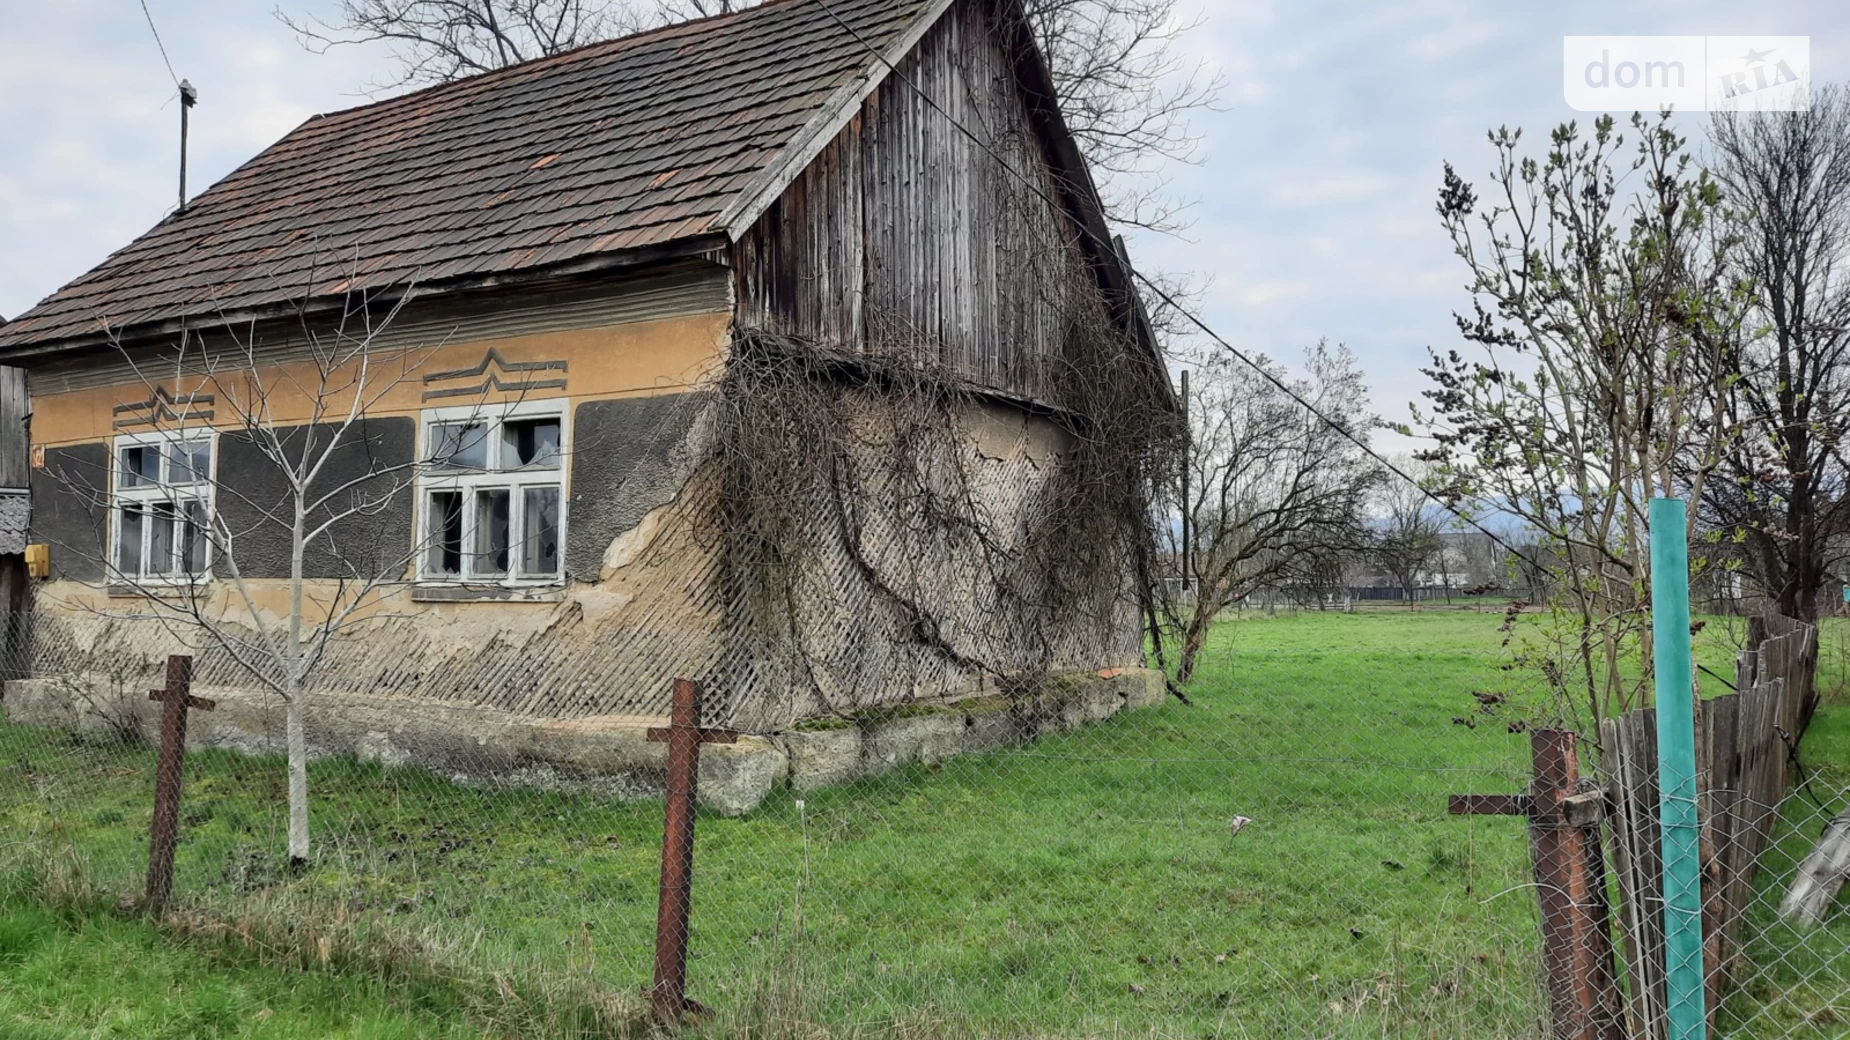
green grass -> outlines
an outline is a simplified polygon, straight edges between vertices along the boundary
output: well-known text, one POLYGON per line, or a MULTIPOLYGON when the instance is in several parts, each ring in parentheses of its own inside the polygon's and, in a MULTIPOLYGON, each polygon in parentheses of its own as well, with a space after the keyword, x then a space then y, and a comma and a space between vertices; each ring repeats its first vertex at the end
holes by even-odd
MULTIPOLYGON (((692 995, 722 1011, 712 1035, 766 1035, 765 1010, 779 1007, 837 1033, 899 1021, 919 1035, 966 1034, 1370 1037, 1541 1037, 1535 911, 1520 820, 1447 818, 1447 794, 1518 791, 1527 781, 1527 738, 1475 708, 1472 691, 1509 691, 1495 613, 1390 611, 1246 618, 1217 628, 1187 706, 1174 701, 1022 747, 911 769, 798 799, 784 792, 745 820, 701 819, 691 965, 692 995), (1235 814, 1255 821, 1233 837, 1235 814)), ((203 752, 189 757, 179 895, 228 919, 312 921, 357 948, 410 936, 445 973, 485 977, 534 969, 596 983, 628 1000, 650 977, 661 804, 459 786, 420 772, 329 760, 311 768, 319 852, 307 876, 292 878, 280 866, 282 773, 279 761, 203 752)), ((77 851, 97 892, 131 891, 145 862, 151 753, 0 725, 0 835, 77 851)), ((437 1015, 452 1029, 496 1026, 477 999, 446 1009, 366 1003, 365 974, 316 967, 268 975, 282 994, 236 988, 253 971, 236 943, 211 957, 185 947, 162 955, 221 979, 242 1022, 267 1006, 276 1029, 331 1005, 351 1014, 437 1015)), ((151 933, 95 910, 55 928, 22 959, 0 954, 1 1009, 47 1007, 46 976, 27 971, 64 947, 72 980, 109 955, 84 949, 151 933)), ((109 989, 126 1036, 154 1036, 162 1015, 184 1016, 192 1001, 153 981, 109 989)), ((1720 630, 1699 636, 1705 658, 1728 659, 1720 630)), ((1831 748, 1844 750, 1839 718, 1826 714, 1831 748)), ((3 920, 32 921, 15 896, 3 920)))
MULTIPOLYGON (((1820 930, 1799 929, 1778 920, 1776 910, 1799 862, 1810 852, 1829 819, 1850 804, 1850 705, 1843 704, 1844 691, 1839 687, 1837 701, 1821 712, 1805 736, 1805 758, 1810 776, 1810 796, 1803 792, 1789 798, 1756 882, 1756 898, 1748 917, 1747 963, 1738 974, 1739 985, 1724 1002, 1718 1022, 1725 1035, 1790 1037, 1794 1040, 1813 1040, 1850 1035, 1850 917, 1839 909, 1820 930)), ((1829 667, 1820 669, 1829 680, 1829 667)))
POLYGON ((485 1034, 456 999, 434 986, 383 985, 360 974, 276 972, 253 958, 230 957, 218 943, 175 942, 149 923, 98 914, 71 916, 9 900, 0 909, 0 1036, 25 1040, 96 1036, 167 1038, 233 1037, 272 1040, 349 1037, 370 1040, 479 1037, 485 1034))

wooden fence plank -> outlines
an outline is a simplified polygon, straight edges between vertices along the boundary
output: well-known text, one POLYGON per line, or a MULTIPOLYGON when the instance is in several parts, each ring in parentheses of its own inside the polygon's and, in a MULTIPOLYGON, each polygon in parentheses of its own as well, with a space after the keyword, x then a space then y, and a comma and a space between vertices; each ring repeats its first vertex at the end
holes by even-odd
MULTIPOLYGON (((1815 698, 1817 628, 1788 618, 1770 617, 1750 621, 1751 648, 1736 657, 1737 692, 1702 702, 1698 718, 1699 808, 1703 831, 1703 934, 1711 1009, 1718 1006, 1739 953, 1739 936, 1762 853, 1767 848, 1783 801, 1795 776, 1793 750, 1807 722, 1808 703, 1815 698)), ((1619 918, 1625 934, 1626 1004, 1632 1035, 1650 1040, 1666 1037, 1662 863, 1654 710, 1644 709, 1601 722, 1601 769, 1612 805, 1610 854, 1623 902, 1619 918)))

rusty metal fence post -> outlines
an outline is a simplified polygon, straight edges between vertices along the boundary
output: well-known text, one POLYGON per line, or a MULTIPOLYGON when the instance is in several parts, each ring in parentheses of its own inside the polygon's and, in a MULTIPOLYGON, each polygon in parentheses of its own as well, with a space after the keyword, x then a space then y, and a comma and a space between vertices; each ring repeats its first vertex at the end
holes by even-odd
POLYGON ((663 1026, 676 1025, 686 1013, 700 1014, 706 1010, 686 997, 686 968, 691 908, 699 750, 701 743, 735 743, 738 735, 732 731, 700 728, 700 687, 692 680, 676 679, 670 727, 649 729, 647 737, 652 742, 668 742, 665 819, 658 911, 656 955, 651 1001, 653 1018, 663 1026))
POLYGON ((1531 857, 1541 912, 1544 979, 1548 994, 1554 1037, 1558 1040, 1624 1040, 1622 1002, 1615 971, 1608 897, 1598 833, 1604 817, 1604 792, 1581 789, 1575 733, 1559 730, 1536 730, 1531 737, 1533 778, 1528 795, 1454 795, 1448 811, 1463 815, 1520 815, 1528 818, 1531 857))
POLYGON ((149 700, 162 704, 161 732, 156 771, 155 800, 150 836, 149 864, 146 882, 146 905, 149 912, 159 913, 171 898, 178 827, 185 742, 189 709, 214 710, 216 701, 190 696, 193 662, 191 655, 171 655, 168 659, 164 689, 150 691, 149 700))

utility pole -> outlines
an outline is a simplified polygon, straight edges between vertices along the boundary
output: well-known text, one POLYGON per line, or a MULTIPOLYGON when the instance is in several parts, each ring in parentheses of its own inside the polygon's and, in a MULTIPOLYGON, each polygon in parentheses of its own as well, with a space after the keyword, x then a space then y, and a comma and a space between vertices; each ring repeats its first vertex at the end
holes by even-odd
POLYGON ((182 80, 179 86, 181 108, 180 117, 181 121, 178 213, 185 213, 187 206, 186 176, 187 172, 187 144, 190 110, 197 102, 197 91, 188 80, 182 80))

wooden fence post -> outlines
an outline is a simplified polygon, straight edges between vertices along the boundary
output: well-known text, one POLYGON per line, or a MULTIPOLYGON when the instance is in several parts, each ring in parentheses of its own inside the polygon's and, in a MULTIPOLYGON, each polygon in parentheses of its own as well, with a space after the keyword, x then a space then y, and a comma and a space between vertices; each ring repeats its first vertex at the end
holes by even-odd
POLYGON ((150 691, 149 699, 162 704, 161 737, 156 770, 155 801, 150 837, 150 851, 145 903, 150 912, 157 913, 164 909, 172 892, 188 709, 213 710, 217 702, 189 695, 194 663, 190 655, 171 655, 168 660, 164 689, 150 691))
POLYGON ((1580 790, 1576 735, 1566 730, 1536 730, 1531 738, 1534 775, 1528 795, 1454 795, 1449 808, 1452 813, 1471 815, 1521 815, 1528 818, 1532 862, 1541 908, 1544 980, 1549 997, 1552 1035, 1557 1040, 1625 1040, 1622 1001, 1615 974, 1604 866, 1597 834, 1606 810, 1603 792, 1580 790))

